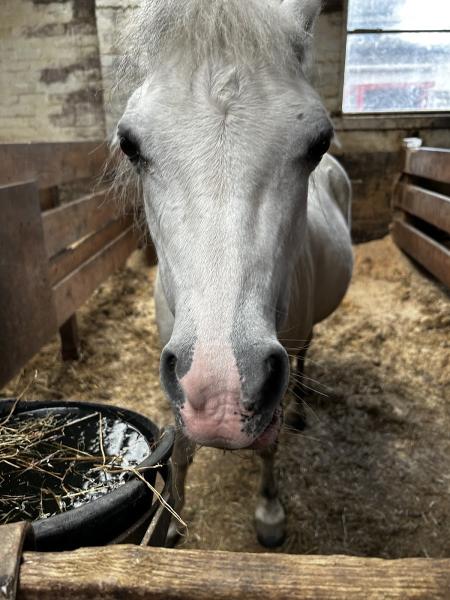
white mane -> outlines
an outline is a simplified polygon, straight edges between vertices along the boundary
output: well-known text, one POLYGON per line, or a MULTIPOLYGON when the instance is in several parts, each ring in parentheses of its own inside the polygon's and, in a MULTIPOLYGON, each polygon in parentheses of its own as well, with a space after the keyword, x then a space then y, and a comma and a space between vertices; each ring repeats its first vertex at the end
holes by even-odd
MULTIPOLYGON (((249 65, 265 64, 297 68, 299 56, 302 52, 302 32, 294 31, 292 24, 281 9, 279 0, 144 0, 142 6, 133 16, 122 41, 125 53, 120 76, 129 82, 130 76, 137 82, 141 81, 151 72, 152 68, 166 59, 179 56, 188 67, 193 68, 205 59, 216 59, 227 60, 234 64, 249 65)), ((304 32, 305 40, 308 34, 304 32)))

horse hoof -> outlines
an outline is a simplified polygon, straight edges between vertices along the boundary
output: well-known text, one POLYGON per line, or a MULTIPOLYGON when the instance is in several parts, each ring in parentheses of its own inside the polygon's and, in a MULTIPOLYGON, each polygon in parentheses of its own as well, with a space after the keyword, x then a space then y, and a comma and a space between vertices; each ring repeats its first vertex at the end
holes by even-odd
POLYGON ((285 524, 286 519, 284 510, 279 500, 275 499, 269 500, 263 499, 256 510, 255 517, 255 526, 258 540, 260 544, 267 548, 275 548, 281 546, 286 537, 285 524))
POLYGON ((263 546, 270 549, 276 548, 282 545, 286 537, 286 534, 284 528, 280 529, 268 526, 265 524, 257 524, 256 529, 258 542, 263 546))

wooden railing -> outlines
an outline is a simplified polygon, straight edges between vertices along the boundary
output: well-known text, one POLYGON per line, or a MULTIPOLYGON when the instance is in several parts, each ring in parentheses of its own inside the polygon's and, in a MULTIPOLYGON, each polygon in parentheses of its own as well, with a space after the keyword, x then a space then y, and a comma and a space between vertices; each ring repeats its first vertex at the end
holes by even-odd
POLYGON ((237 553, 214 551, 153 549, 128 546, 110 546, 56 554, 40 553, 25 553, 20 572, 18 600, 71 600, 75 598, 100 598, 104 600, 141 598, 148 600, 297 600, 378 600, 448 599, 450 587, 450 560, 409 559, 391 560, 343 556, 304 556, 298 555, 237 553))
POLYGON ((109 192, 104 189, 58 206, 58 186, 80 179, 99 180, 107 158, 107 147, 103 144, 92 142, 60 144, 0 144, 0 281, 0 388, 60 329, 63 359, 72 359, 78 356, 78 342, 75 311, 86 301, 101 282, 123 264, 137 245, 137 237, 131 216, 125 216, 109 192))
POLYGON ((64 600, 101 598, 105 600, 125 599, 168 600, 379 600, 448 599, 450 587, 450 559, 413 558, 393 560, 348 556, 291 555, 276 553, 259 554, 201 550, 176 550, 147 547, 148 540, 143 539, 140 546, 114 545, 58 553, 22 551, 34 547, 30 524, 21 522, 0 527, 3 543, 0 547, 0 596, 9 600, 64 600))
POLYGON ((22 181, 35 180, 40 190, 86 178, 95 177, 101 174, 108 156, 108 149, 106 143, 99 141, 88 142, 36 143, 0 144, 0 183, 3 185, 22 181))
POLYGON ((419 139, 405 139, 403 172, 394 190, 393 201, 395 212, 392 230, 393 237, 398 246, 444 284, 450 288, 450 150, 422 147, 419 139))

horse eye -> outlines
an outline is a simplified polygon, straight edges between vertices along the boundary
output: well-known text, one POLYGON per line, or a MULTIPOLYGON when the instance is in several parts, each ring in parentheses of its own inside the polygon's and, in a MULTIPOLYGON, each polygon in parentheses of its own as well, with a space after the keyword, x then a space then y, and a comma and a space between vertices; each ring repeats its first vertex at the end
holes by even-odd
POLYGON ((119 141, 121 150, 128 158, 132 163, 138 162, 140 158, 140 153, 138 145, 127 137, 125 136, 121 136, 119 141))
POLYGON ((331 137, 328 133, 321 136, 315 140, 313 144, 309 148, 307 154, 307 159, 314 162, 319 162, 325 153, 329 150, 331 143, 331 137))

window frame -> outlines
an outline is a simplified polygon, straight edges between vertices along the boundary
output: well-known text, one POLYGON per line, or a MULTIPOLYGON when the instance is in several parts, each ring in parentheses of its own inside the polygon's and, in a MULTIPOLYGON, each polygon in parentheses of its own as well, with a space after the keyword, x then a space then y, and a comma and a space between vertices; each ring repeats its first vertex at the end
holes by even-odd
MULTIPOLYGON (((432 32, 428 30, 393 30, 373 29, 359 29, 349 32, 348 28, 349 6, 349 0, 342 0, 343 15, 341 76, 339 96, 339 113, 333 116, 337 129, 352 130, 366 130, 377 128, 383 130, 393 130, 418 128, 441 129, 450 128, 450 109, 446 110, 382 112, 344 112, 343 108, 345 75, 347 55, 347 41, 348 35, 357 34, 382 34, 386 32, 397 33, 432 32)), ((448 29, 432 30, 438 32, 448 32, 448 29)))

